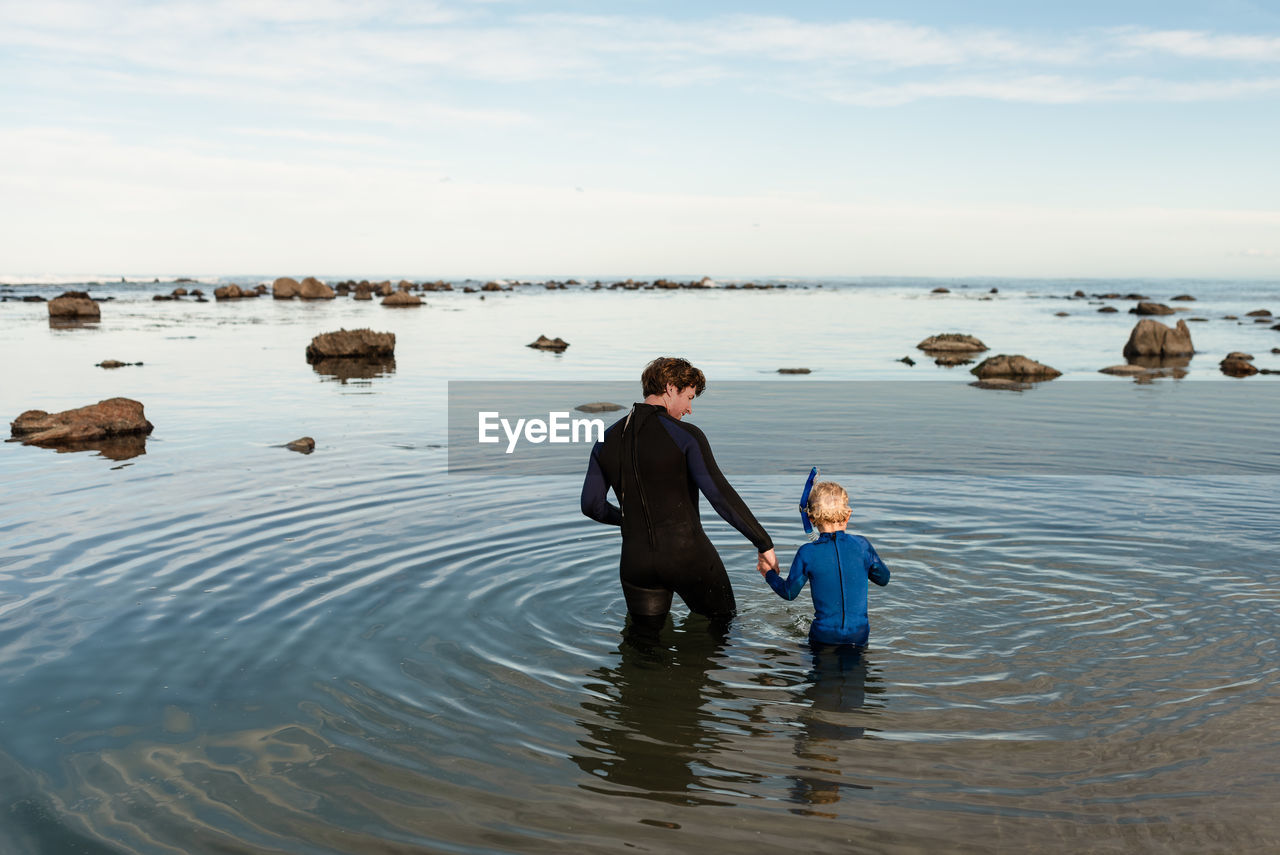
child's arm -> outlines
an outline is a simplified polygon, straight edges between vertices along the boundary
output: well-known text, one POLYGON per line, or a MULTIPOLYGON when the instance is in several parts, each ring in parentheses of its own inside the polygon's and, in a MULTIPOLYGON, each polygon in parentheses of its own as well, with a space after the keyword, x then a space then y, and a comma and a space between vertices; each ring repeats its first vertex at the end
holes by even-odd
POLYGON ((872 545, 868 542, 869 557, 868 576, 869 580, 882 587, 887 585, 890 580, 890 572, 872 545))
POLYGON ((763 574, 766 582, 781 597, 788 600, 794 600, 803 588, 807 579, 807 571, 800 551, 798 551, 790 567, 787 579, 784 581, 776 570, 770 570, 763 574))

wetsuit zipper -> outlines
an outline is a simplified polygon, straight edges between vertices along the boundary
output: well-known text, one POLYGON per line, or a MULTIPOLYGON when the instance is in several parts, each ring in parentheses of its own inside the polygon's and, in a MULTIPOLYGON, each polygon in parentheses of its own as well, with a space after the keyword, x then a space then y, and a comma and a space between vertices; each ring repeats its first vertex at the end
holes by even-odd
MULTIPOLYGON (((647 539, 651 550, 656 549, 655 537, 643 484, 638 472, 638 435, 640 430, 642 419, 637 417, 634 429, 630 433, 630 444, 632 471, 639 494, 642 514, 645 520, 647 539)), ((636 413, 634 406, 622 430, 625 438, 631 425, 632 418, 636 413)), ((623 469, 620 465, 620 474, 623 469)))
POLYGON ((839 581, 841 597, 841 612, 842 616, 841 625, 841 631, 845 629, 847 611, 845 601, 845 593, 843 581, 843 573, 839 555, 838 542, 833 535, 832 542, 835 548, 836 562, 836 568, 839 581))

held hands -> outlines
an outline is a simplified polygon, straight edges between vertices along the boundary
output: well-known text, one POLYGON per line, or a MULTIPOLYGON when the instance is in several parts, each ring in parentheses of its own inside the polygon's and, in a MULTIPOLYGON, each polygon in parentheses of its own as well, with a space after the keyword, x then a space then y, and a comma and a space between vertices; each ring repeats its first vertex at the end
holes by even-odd
POLYGON ((774 548, 771 548, 765 552, 759 553, 757 561, 757 570, 763 577, 771 570, 778 572, 780 568, 774 548))

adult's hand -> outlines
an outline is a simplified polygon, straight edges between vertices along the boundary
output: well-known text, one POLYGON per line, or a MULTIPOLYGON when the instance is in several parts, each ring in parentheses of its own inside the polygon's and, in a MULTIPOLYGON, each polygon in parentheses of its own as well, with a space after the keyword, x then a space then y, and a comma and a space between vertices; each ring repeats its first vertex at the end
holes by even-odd
POLYGON ((780 569, 777 557, 774 549, 771 548, 765 552, 759 553, 757 563, 757 570, 762 576, 766 575, 771 570, 776 572, 780 569))

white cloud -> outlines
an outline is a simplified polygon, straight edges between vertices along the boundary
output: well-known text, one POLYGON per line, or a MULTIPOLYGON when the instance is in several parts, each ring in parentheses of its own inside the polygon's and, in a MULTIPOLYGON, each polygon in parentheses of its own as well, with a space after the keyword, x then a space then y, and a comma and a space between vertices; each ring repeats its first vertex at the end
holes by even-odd
POLYGON ((875 106, 926 98, 973 97, 1055 104, 1126 99, 1182 100, 1232 98, 1273 92, 1271 80, 1221 72, 1221 64, 1280 63, 1280 36, 1127 28, 1038 34, 1010 29, 930 26, 904 21, 869 19, 814 21, 784 16, 730 15, 688 20, 650 16, 533 14, 499 4, 321 0, 184 2, 63 2, 0 5, 0 45, 44 55, 41 63, 75 68, 89 86, 103 70, 180 81, 250 81, 255 88, 293 91, 300 88, 414 90, 468 80, 506 84, 547 81, 617 85, 695 86, 728 81, 757 89, 782 76, 798 80, 795 91, 828 93, 835 101, 875 106))
POLYGON ((1119 31, 1117 41, 1120 45, 1187 58, 1251 62, 1280 62, 1280 36, 1259 36, 1221 35, 1199 31, 1177 30, 1156 31, 1119 31))

